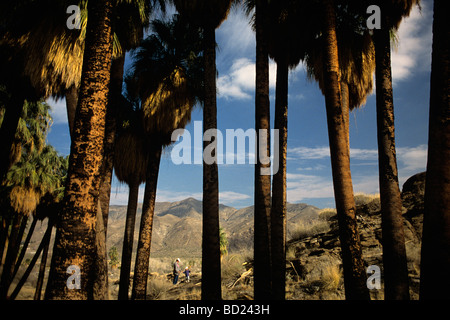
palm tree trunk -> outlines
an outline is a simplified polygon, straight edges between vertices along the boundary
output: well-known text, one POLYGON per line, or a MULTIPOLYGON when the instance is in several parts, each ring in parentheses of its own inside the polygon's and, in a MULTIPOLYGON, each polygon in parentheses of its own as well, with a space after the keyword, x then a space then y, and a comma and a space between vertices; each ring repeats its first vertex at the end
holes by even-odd
POLYGON ((342 109, 343 116, 344 120, 344 124, 346 133, 347 145, 349 153, 350 151, 350 144, 349 123, 350 110, 349 99, 349 89, 348 84, 344 81, 341 80, 340 83, 341 89, 342 109))
POLYGON ((129 297, 128 294, 130 282, 130 276, 132 257, 134 236, 135 222, 136 215, 138 202, 139 188, 139 181, 132 181, 129 186, 129 194, 127 210, 125 229, 123 244, 121 265, 120 276, 119 289, 118 300, 128 300, 129 297))
POLYGON ((47 299, 92 299, 105 294, 95 291, 94 285, 101 274, 95 262, 99 257, 97 251, 98 244, 96 239, 98 204, 105 131, 106 108, 108 99, 112 50, 111 16, 112 10, 112 2, 105 0, 88 2, 89 20, 87 26, 87 30, 82 77, 70 155, 69 166, 62 211, 57 226, 57 232, 53 252, 51 268, 46 293, 47 299), (66 270, 71 264, 79 267, 81 274, 81 290, 71 290, 66 287, 67 275, 66 270))
MULTIPOLYGON (((389 29, 383 27, 375 31, 374 35, 376 55, 376 99, 379 175, 381 211, 382 215, 382 229, 383 261, 385 285, 385 299, 390 300, 409 300, 409 285, 405 244, 403 227, 402 204, 399 186, 395 146, 394 114, 393 95, 391 76, 390 41, 389 29)), ((383 22, 387 19, 387 15, 383 15, 383 22)))
POLYGON ((49 222, 45 233, 37 250, 25 272, 16 287, 12 293, 10 297, 11 300, 14 300, 16 298, 24 284, 28 278, 28 277, 35 265, 42 251, 48 244, 50 240, 53 225, 49 222))
POLYGON ((270 154, 270 112, 269 89, 269 66, 267 42, 265 38, 265 31, 267 20, 267 0, 257 0, 255 5, 256 15, 256 87, 255 110, 255 128, 258 135, 258 140, 256 148, 255 182, 254 209, 254 297, 261 300, 270 299, 271 295, 271 274, 270 241, 270 223, 271 189, 270 162, 261 163, 261 158, 268 158, 270 154), (265 137, 260 133, 267 133, 265 137))
POLYGON ((0 267, 1 269, 4 263, 4 258, 5 248, 7 247, 8 239, 8 231, 11 221, 11 215, 5 213, 3 217, 2 217, 0 229, 0 267))
MULTIPOLYGON (((208 164, 203 160, 203 217, 202 228, 203 232, 202 241, 202 300, 219 300, 222 298, 221 293, 221 275, 220 252, 219 215, 219 192, 218 179, 217 148, 214 148, 213 163, 208 164)), ((205 47, 204 52, 205 98, 203 115, 204 123, 204 133, 208 130, 217 130, 216 78, 216 52, 215 29, 207 25, 204 29, 204 43, 205 47)), ((203 147, 204 151, 211 143, 217 147, 217 140, 212 141, 203 141, 203 147)))
MULTIPOLYGON (((44 246, 41 261, 39 268, 39 272, 36 287, 34 298, 34 300, 41 300, 41 294, 44 281, 45 271, 47 263, 48 253, 50 243, 51 235, 50 235, 44 246)), ((53 226, 52 224, 49 231, 51 234, 51 230, 53 226)), ((50 220, 48 223, 50 224, 50 220)))
POLYGON ((421 264, 420 299, 450 299, 448 270, 450 269, 450 124, 450 86, 449 82, 450 76, 450 49, 449 44, 450 32, 445 1, 435 0, 434 5, 433 37, 430 106, 428 154, 425 193, 425 205, 421 264))
POLYGON ((96 259, 94 268, 96 275, 93 286, 93 300, 109 300, 108 279, 108 264, 107 259, 106 236, 106 232, 103 219, 103 214, 101 210, 100 202, 97 199, 97 207, 95 231, 95 255, 96 259))
POLYGON ((148 277, 149 261, 151 249, 152 232, 155 203, 160 162, 162 150, 162 146, 160 145, 155 147, 150 154, 148 162, 146 182, 144 194, 144 199, 141 218, 138 245, 134 273, 132 295, 132 300, 145 300, 146 298, 147 283, 148 277))
POLYGON ((279 144, 279 153, 277 157, 279 162, 278 172, 274 172, 272 192, 271 225, 272 272, 272 281, 273 299, 281 300, 285 300, 285 283, 286 261, 286 252, 285 248, 286 242, 286 202, 287 198, 286 187, 286 168, 287 146, 288 98, 288 65, 286 59, 281 59, 277 64, 276 92, 275 113, 275 130, 279 130, 279 139, 277 143, 279 144))
POLYGON ((108 101, 108 105, 106 117, 104 155, 102 171, 102 179, 99 199, 101 208, 103 215, 103 219, 106 233, 107 229, 110 198, 113 168, 114 150, 117 125, 116 124, 117 114, 120 107, 120 103, 122 100, 123 77, 125 56, 124 55, 112 61, 111 72, 111 77, 110 92, 108 101))
POLYGON ((112 61, 111 72, 111 79, 106 118, 103 159, 100 175, 101 179, 98 199, 101 218, 103 225, 97 224, 97 233, 99 237, 106 239, 98 242, 98 249, 97 270, 105 270, 104 275, 97 278, 95 286, 97 292, 101 295, 93 298, 98 299, 108 299, 108 274, 107 253, 106 246, 107 228, 112 177, 114 153, 114 147, 116 132, 116 122, 117 112, 121 98, 123 75, 124 56, 112 61), (99 234, 101 228, 104 235, 99 234))
POLYGON ((28 218, 28 216, 16 213, 15 214, 11 228, 11 230, 5 260, 0 281, 0 299, 6 299, 13 277, 21 242, 28 218))
POLYGON ((344 117, 341 104, 339 80, 339 72, 338 51, 336 35, 336 21, 333 0, 326 0, 323 5, 325 10, 323 15, 326 43, 324 55, 324 77, 328 132, 329 137, 334 190, 338 220, 344 272, 344 285, 346 298, 351 300, 360 299, 370 299, 366 283, 367 276, 362 258, 362 252, 355 214, 355 206, 350 167, 350 158, 347 143, 344 117))
POLYGON ((24 257, 30 241, 32 236, 35 229, 36 224, 38 219, 35 217, 33 217, 33 220, 28 232, 27 236, 23 245, 19 256, 15 265, 14 271, 12 275, 12 279, 14 278, 22 262, 24 257))

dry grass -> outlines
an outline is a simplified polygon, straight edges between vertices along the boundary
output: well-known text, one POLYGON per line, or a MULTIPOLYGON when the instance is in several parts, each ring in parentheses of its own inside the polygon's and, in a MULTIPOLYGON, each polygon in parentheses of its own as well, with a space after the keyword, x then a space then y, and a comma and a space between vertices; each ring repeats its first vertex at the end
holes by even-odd
POLYGON ((168 292, 173 286, 173 284, 168 280, 164 277, 153 277, 148 281, 147 292, 147 299, 152 300, 166 300, 168 297, 168 292))
POLYGON ((329 222, 324 219, 316 219, 318 220, 304 221, 299 222, 292 227, 290 233, 290 239, 300 240, 320 233, 326 232, 330 230, 330 226, 329 222))
POLYGON ((337 212, 335 208, 323 208, 325 209, 321 209, 318 213, 319 217, 324 220, 328 220, 331 217, 335 215, 336 215, 337 212))
POLYGON ((371 202, 372 201, 380 198, 380 194, 379 193, 375 194, 370 194, 359 192, 357 193, 355 193, 354 196, 356 206, 363 205, 371 202))
POLYGON ((326 267, 323 271, 322 278, 323 284, 323 288, 327 290, 333 291, 337 290, 341 283, 341 279, 343 279, 343 276, 341 271, 338 265, 331 265, 326 267))

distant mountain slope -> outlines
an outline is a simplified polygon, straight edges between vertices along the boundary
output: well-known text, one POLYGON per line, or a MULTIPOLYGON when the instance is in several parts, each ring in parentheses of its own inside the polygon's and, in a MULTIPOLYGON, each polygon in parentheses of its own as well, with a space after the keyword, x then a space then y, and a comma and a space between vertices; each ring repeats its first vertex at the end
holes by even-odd
MULTIPOLYGON (((202 222, 202 202, 193 198, 171 203, 167 202, 156 203, 152 241, 152 254, 158 256, 165 255, 182 255, 201 256, 202 222)), ((253 206, 239 209, 220 204, 220 224, 227 234, 230 251, 253 247, 253 206)), ((109 215, 107 244, 108 248, 115 246, 121 253, 123 236, 125 226, 126 206, 111 206, 109 215)), ((317 220, 319 209, 305 204, 288 204, 287 208, 288 216, 288 228, 302 221, 317 220)), ((140 218, 142 205, 139 205, 135 229, 135 249, 138 238, 140 218)))

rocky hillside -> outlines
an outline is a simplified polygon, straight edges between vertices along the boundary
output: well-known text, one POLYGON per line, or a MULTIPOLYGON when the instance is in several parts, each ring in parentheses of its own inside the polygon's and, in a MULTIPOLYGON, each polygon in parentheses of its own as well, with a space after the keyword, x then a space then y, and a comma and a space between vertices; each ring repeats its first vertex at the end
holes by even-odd
MULTIPOLYGON (((152 256, 174 256, 178 255, 196 257, 201 257, 202 217, 202 202, 193 198, 189 198, 181 201, 172 203, 164 202, 156 203, 152 241, 152 256)), ((241 209, 220 205, 220 224, 227 234, 229 245, 229 251, 245 249, 252 249, 253 243, 253 206, 241 209)), ((112 206, 110 210, 107 244, 108 248, 115 246, 121 253, 125 224, 126 206, 112 206)), ((305 204, 288 204, 288 233, 292 233, 296 223, 313 221, 319 218, 319 209, 305 204)), ((139 223, 142 206, 139 206, 135 229, 135 242, 138 240, 139 223)))
MULTIPOLYGON (((344 299, 341 253, 336 215, 327 218, 331 229, 327 232, 320 233, 290 241, 288 245, 288 278, 291 279, 289 289, 288 296, 293 299, 344 299)), ((407 180, 403 186, 402 193, 405 237, 410 283, 410 292, 412 300, 418 298, 419 284, 420 256, 424 189, 425 181, 425 173, 420 173, 407 180)), ((382 290, 371 290, 372 299, 383 299, 383 275, 380 202, 378 198, 357 207, 357 218, 363 252, 363 256, 366 266, 375 265, 380 267, 382 275, 381 284, 382 290)))

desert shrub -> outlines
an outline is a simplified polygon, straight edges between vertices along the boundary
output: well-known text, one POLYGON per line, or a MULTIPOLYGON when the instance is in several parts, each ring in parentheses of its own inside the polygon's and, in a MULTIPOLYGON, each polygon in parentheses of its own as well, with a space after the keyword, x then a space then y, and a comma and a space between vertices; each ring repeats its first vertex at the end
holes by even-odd
POLYGON ((173 285, 172 283, 163 277, 154 277, 148 281, 147 294, 147 299, 152 300, 163 300, 166 298, 166 294, 167 292, 173 285))
POLYGON ((339 286, 342 278, 342 274, 340 269, 338 265, 329 265, 323 270, 322 277, 323 285, 324 289, 332 291, 336 290, 339 286))
POLYGON ((332 208, 323 208, 325 209, 321 209, 318 214, 321 219, 325 220, 329 220, 329 218, 335 215, 336 215, 336 209, 332 208))
POLYGON ((233 254, 229 254, 229 255, 223 257, 222 262, 221 268, 222 274, 222 279, 224 283, 226 283, 235 278, 236 276, 241 274, 246 271, 244 266, 243 265, 246 260, 245 256, 241 254, 237 253, 233 254))

